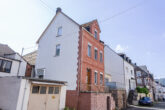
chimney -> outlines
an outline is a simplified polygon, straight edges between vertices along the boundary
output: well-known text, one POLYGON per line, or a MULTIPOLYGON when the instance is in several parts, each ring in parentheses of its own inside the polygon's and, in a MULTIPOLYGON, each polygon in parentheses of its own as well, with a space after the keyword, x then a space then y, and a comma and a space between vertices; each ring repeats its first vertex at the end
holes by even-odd
POLYGON ((60 7, 58 7, 56 11, 56 15, 57 13, 62 11, 60 7))

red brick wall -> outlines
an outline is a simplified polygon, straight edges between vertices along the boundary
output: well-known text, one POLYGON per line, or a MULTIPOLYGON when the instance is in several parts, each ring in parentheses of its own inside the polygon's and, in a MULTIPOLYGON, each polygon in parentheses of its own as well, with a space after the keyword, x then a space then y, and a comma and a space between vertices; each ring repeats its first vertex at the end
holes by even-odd
POLYGON ((73 109, 77 109, 78 101, 78 92, 75 90, 67 90, 66 95, 66 107, 72 108, 73 109))

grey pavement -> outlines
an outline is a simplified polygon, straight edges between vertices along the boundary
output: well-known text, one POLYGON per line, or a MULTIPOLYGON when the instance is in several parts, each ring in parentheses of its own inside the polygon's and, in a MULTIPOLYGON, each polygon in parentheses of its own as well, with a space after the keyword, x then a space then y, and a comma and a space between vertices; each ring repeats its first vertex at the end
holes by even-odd
POLYGON ((125 110, 165 110, 165 102, 158 102, 153 104, 155 105, 150 107, 142 106, 131 106, 125 110))

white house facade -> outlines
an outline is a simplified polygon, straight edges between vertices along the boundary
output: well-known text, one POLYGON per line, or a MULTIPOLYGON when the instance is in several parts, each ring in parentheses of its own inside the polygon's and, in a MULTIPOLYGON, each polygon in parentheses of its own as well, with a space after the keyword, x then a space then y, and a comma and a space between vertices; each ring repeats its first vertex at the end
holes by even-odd
POLYGON ((36 71, 39 77, 39 75, 40 75, 38 71, 45 71, 43 72, 42 73, 44 78, 49 79, 58 80, 67 81, 68 83, 67 89, 74 90, 72 89, 76 89, 76 79, 78 64, 78 51, 79 31, 79 25, 75 22, 72 20, 66 15, 60 11, 61 12, 58 12, 41 36, 38 41, 38 56, 36 62, 36 71))
POLYGON ((125 78, 124 73, 124 62, 122 58, 114 51, 108 46, 106 44, 104 48, 104 53, 106 54, 104 54, 105 72, 106 74, 110 74, 112 78, 111 77, 111 82, 115 82, 117 84, 115 85, 119 87, 116 88, 125 88, 125 82, 124 78, 125 80, 124 76, 125 78))
POLYGON ((136 88, 136 83, 135 78, 134 69, 133 65, 128 62, 129 61, 124 60, 124 67, 125 77, 125 81, 126 91, 128 95, 130 90, 135 90, 136 88))

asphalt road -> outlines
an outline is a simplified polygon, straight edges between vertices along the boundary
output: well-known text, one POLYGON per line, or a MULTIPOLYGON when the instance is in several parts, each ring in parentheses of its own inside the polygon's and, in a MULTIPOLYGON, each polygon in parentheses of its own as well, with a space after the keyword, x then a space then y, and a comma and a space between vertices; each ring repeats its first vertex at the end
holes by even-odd
POLYGON ((157 102, 159 103, 155 103, 154 106, 145 108, 142 106, 140 107, 142 108, 136 107, 130 107, 125 110, 165 110, 165 102, 157 102))

